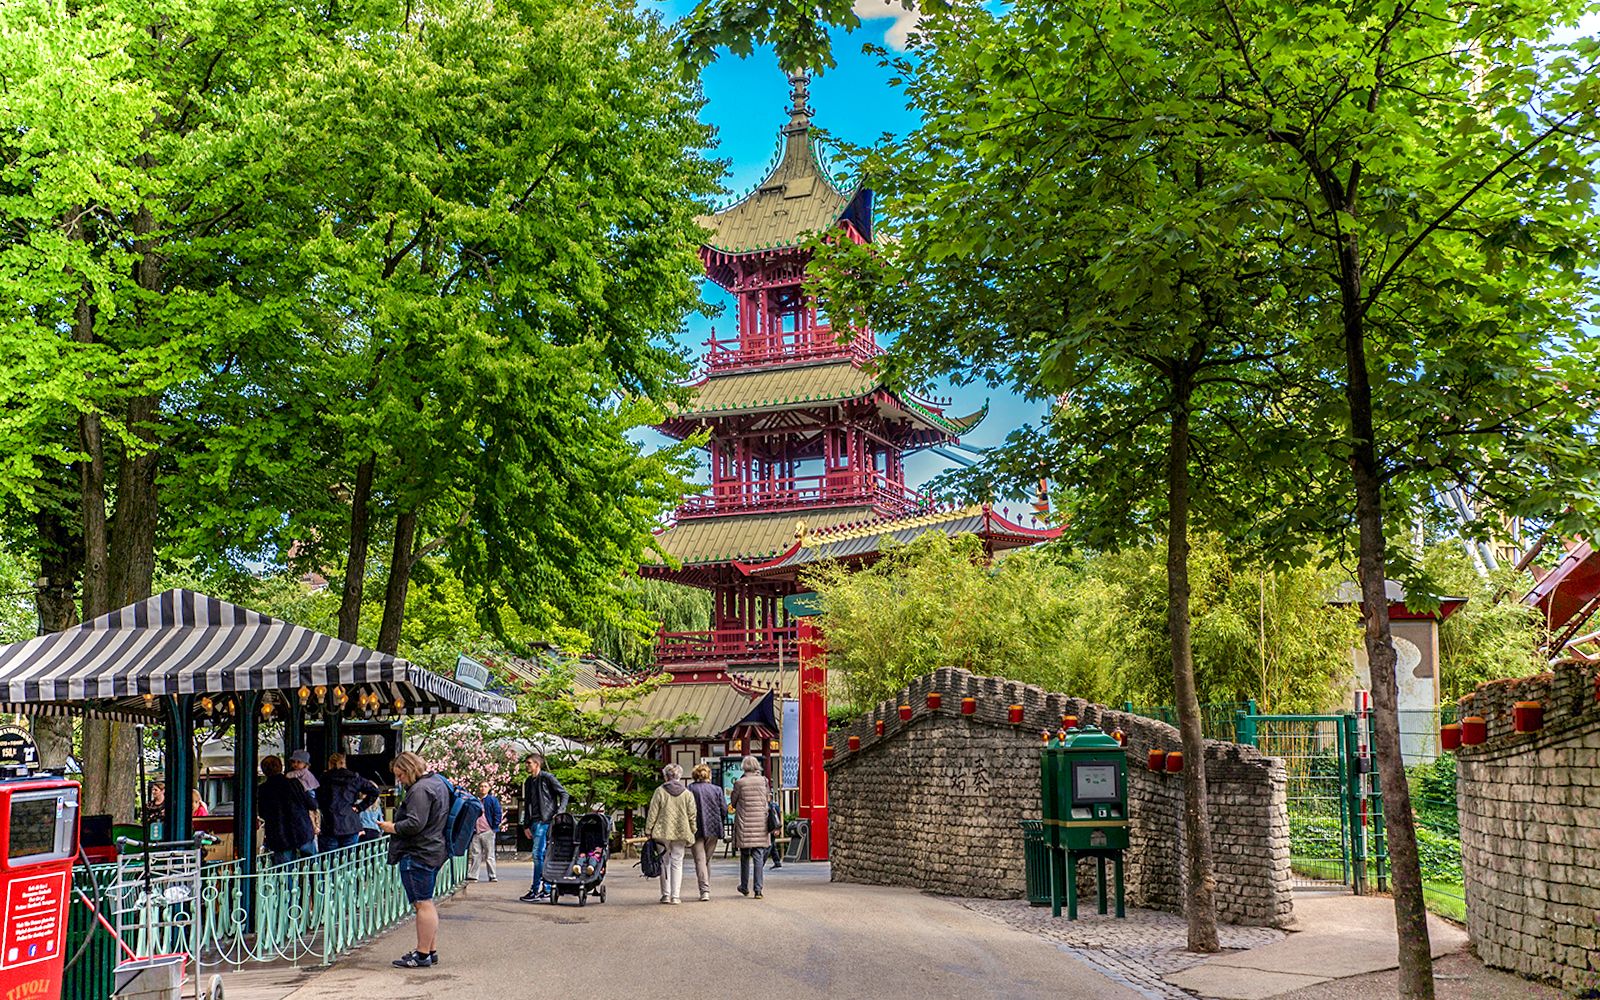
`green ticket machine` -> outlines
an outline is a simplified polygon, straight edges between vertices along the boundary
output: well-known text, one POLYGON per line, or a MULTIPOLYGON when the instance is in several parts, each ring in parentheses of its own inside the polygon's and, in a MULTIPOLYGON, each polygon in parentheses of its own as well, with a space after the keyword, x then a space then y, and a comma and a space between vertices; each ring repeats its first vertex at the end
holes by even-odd
POLYGON ((1123 855, 1128 846, 1127 765, 1125 750, 1115 738, 1093 726, 1065 730, 1048 740, 1041 753, 1042 811, 1047 852, 1050 859, 1050 891, 1053 916, 1060 916, 1063 895, 1067 901, 1068 919, 1077 919, 1077 862, 1087 857, 1098 860, 1099 913, 1107 913, 1107 860, 1113 863, 1117 918, 1125 917, 1123 855))

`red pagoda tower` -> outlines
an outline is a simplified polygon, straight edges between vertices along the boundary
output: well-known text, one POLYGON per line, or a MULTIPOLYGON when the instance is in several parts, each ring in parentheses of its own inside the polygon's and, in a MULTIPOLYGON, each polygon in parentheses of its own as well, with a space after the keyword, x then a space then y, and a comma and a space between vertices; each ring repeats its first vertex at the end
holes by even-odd
MULTIPOLYGON (((777 157, 764 180, 733 204, 700 221, 712 234, 700 250, 707 275, 736 299, 737 335, 722 341, 713 333, 692 398, 658 428, 678 440, 708 429, 710 489, 685 501, 656 541, 680 566, 657 562, 644 566, 642 574, 707 589, 714 595, 711 631, 661 634, 657 662, 677 683, 752 686, 790 699, 799 696, 797 628, 785 615, 781 599, 802 589, 797 579, 805 565, 823 558, 871 562, 886 537, 907 541, 927 531, 978 534, 993 551, 1055 538, 1057 531, 1016 524, 986 507, 944 508, 906 483, 904 457, 917 449, 953 444, 984 417, 985 410, 953 419, 938 402, 890 390, 874 372, 872 361, 881 351, 870 329, 836 329, 821 315, 803 287, 810 254, 802 245, 820 231, 865 244, 873 239, 872 192, 864 187, 837 188, 820 162, 812 129, 807 76, 792 73, 789 121, 781 130, 777 157)), ((750 738, 750 752, 771 750, 750 738)))

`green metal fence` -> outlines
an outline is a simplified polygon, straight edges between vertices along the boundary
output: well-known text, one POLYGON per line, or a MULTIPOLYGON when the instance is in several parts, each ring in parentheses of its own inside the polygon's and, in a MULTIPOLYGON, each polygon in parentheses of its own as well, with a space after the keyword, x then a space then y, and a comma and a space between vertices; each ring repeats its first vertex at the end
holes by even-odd
POLYGON ((1027 899, 1031 906, 1048 906, 1051 902, 1049 881, 1050 877, 1048 851, 1046 846, 1042 820, 1021 820, 1020 825, 1023 837, 1024 869, 1027 899))
MULTIPOLYGON (((1220 740, 1233 740, 1235 733, 1235 718, 1242 712, 1253 716, 1259 711, 1255 699, 1240 702, 1201 703, 1202 728, 1205 738, 1220 740)), ((1136 715, 1161 721, 1174 726, 1178 724, 1176 708, 1170 705, 1154 706, 1136 706, 1130 701, 1123 703, 1123 711, 1136 715)))
MULTIPOLYGON (((199 936, 195 949, 205 967, 241 966, 256 962, 329 963, 403 919, 411 911, 395 868, 387 863, 387 837, 276 866, 262 865, 256 873, 246 874, 239 860, 209 865, 202 871, 199 907, 188 928, 199 936)), ((120 949, 102 926, 78 963, 66 972, 63 1000, 107 1000, 120 949)), ((122 930, 124 940, 137 954, 188 952, 192 942, 169 937, 153 941, 131 926, 122 930)), ((89 931, 93 916, 87 905, 75 897, 69 911, 67 955, 71 959, 89 931)), ((466 858, 453 858, 439 871, 435 898, 445 898, 460 888, 466 873, 466 858)), ((78 868, 75 885, 92 898, 93 894, 85 869, 78 868)), ((102 887, 109 882, 112 868, 97 868, 102 887)))

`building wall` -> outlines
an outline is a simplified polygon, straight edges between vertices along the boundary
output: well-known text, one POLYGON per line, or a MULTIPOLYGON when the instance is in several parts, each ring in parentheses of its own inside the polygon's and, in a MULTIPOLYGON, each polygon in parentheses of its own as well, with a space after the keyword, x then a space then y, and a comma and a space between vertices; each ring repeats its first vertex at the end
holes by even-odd
MULTIPOLYGON (((1010 681, 946 668, 918 680, 897 697, 829 736, 837 755, 828 767, 832 877, 838 881, 907 885, 935 892, 1010 899, 1025 894, 1020 820, 1040 817, 1039 736, 1041 729, 1057 730, 1063 713, 1125 734, 1129 765, 1130 846, 1125 866, 1128 903, 1181 913, 1184 852, 1181 775, 1153 774, 1145 766, 1150 748, 1179 749, 1181 739, 1172 726, 1010 681), (1024 721, 1018 726, 1006 721, 1009 704, 1024 705, 1024 721), (928 691, 941 692, 943 705, 936 713, 925 706, 928 691), (976 697, 976 715, 960 715, 961 698, 976 697), (899 721, 898 704, 915 708, 909 723, 899 721), (849 735, 862 737, 859 751, 847 751, 849 735), (876 737, 873 722, 885 719, 885 735, 876 737)), ((1293 922, 1285 775, 1282 764, 1251 747, 1207 741, 1207 764, 1219 918, 1237 924, 1284 926, 1293 922)), ((1087 884, 1092 862, 1083 862, 1079 882, 1087 884)))
POLYGON ((1489 739, 1483 745, 1460 748, 1457 761, 1458 795, 1469 934, 1478 954, 1488 964, 1537 978, 1558 980, 1569 989, 1600 987, 1600 763, 1600 706, 1596 700, 1596 667, 1569 663, 1557 665, 1553 673, 1483 685, 1461 701, 1461 716, 1480 715, 1488 722, 1489 739), (1523 700, 1542 702, 1545 714, 1542 730, 1518 735, 1512 728, 1512 705, 1523 700))

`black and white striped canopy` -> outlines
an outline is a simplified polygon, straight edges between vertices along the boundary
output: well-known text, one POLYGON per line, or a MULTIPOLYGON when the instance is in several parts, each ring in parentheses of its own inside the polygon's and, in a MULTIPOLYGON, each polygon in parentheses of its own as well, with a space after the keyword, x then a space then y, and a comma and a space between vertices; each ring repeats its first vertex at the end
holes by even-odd
POLYGON ((371 691, 380 696, 376 716, 513 711, 509 699, 471 689, 400 658, 356 645, 191 591, 176 588, 76 627, 0 648, 0 709, 27 714, 80 714, 142 721, 162 712, 158 696, 190 694, 217 695, 255 691, 297 692, 302 686, 345 686, 350 697, 371 691))

